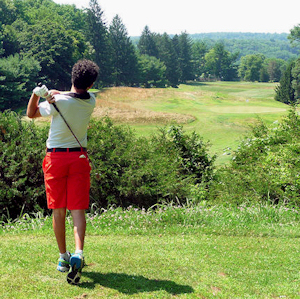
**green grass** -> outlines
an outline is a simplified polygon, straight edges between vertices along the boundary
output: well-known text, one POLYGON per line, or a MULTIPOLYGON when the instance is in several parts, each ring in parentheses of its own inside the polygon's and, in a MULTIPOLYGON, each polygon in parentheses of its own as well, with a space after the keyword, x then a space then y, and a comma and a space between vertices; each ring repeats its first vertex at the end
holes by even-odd
MULTIPOLYGON (((192 207, 162 206, 147 211, 130 208, 126 210, 118 209, 104 210, 100 213, 90 213, 87 218, 88 223, 85 252, 88 267, 84 268, 81 284, 77 286, 68 285, 65 280, 65 275, 55 270, 58 256, 56 244, 52 231, 50 217, 25 216, 20 219, 4 225, 0 231, 1 238, 0 257, 1 274, 0 279, 0 298, 300 298, 299 287, 300 214, 298 209, 258 205, 247 207, 203 206, 192 207)), ((68 218, 67 240, 71 251, 74 245, 70 218, 68 218)))
MULTIPOLYGON (((269 124, 279 119, 286 114, 289 106, 274 100, 276 83, 225 82, 208 82, 204 83, 196 83, 189 85, 181 85, 176 89, 161 89, 150 98, 142 101, 143 109, 159 112, 176 113, 192 115, 195 119, 193 122, 183 124, 184 129, 189 132, 194 131, 201 135, 206 141, 210 141, 212 153, 216 153, 218 157, 217 164, 224 164, 231 158, 230 154, 232 150, 236 149, 241 139, 248 131, 250 125, 256 122, 259 117, 269 124)), ((130 124, 135 130, 137 134, 146 136, 152 134, 161 125, 154 123, 138 123, 134 124, 130 124)))

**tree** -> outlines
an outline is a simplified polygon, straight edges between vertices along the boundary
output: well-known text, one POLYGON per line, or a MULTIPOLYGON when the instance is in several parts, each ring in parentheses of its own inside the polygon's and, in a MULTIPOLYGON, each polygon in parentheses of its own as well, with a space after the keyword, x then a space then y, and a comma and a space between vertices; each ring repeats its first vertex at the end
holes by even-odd
POLYGON ((205 75, 206 68, 205 67, 205 56, 208 51, 208 47, 206 43, 202 41, 196 41, 198 42, 194 42, 192 46, 192 54, 193 72, 196 79, 199 79, 205 75))
POLYGON ((17 33, 13 25, 5 25, 4 27, 3 25, 2 39, 1 37, 3 47, 3 51, 4 57, 7 57, 14 54, 19 52, 20 50, 17 33))
POLYGON ((219 42, 214 45, 214 47, 205 55, 206 67, 209 73, 219 80, 223 80, 227 81, 234 80, 236 76, 236 68, 234 64, 238 57, 238 53, 230 54, 230 52, 226 51, 223 43, 219 42))
POLYGON ((2 111, 6 109, 12 109, 23 105, 27 102, 31 92, 38 77, 38 74, 41 68, 38 62, 34 58, 30 57, 22 59, 19 54, 14 54, 16 55, 0 59, 0 110, 2 111))
MULTIPOLYGON (((180 74, 180 80, 181 82, 185 82, 189 80, 193 80, 194 79, 192 59, 192 41, 189 37, 187 33, 183 32, 178 38, 178 47, 174 47, 178 49, 177 54, 179 62, 180 74)), ((173 39, 174 40, 175 36, 173 39)))
POLYGON ((85 30, 87 38, 94 50, 92 58, 98 65, 100 69, 98 79, 99 77, 100 82, 99 84, 95 83, 95 86, 99 85, 103 85, 107 86, 113 82, 112 75, 112 67, 111 46, 109 42, 109 35, 108 30, 103 19, 103 12, 100 7, 97 0, 90 0, 89 7, 86 11, 86 28, 85 30))
POLYGON ((300 23, 298 26, 294 26, 294 27, 295 28, 291 29, 290 34, 288 37, 289 40, 290 38, 291 43, 297 42, 298 44, 300 41, 300 23))
POLYGON ((280 84, 275 88, 275 100, 288 104, 296 102, 295 101, 295 90, 292 83, 293 80, 292 71, 295 65, 295 63, 293 60, 287 67, 280 80, 280 84))
POLYGON ((157 46, 155 41, 154 34, 150 31, 148 26, 145 26, 145 27, 140 38, 137 46, 139 50, 140 54, 143 54, 156 57, 157 59, 159 54, 158 51, 157 46))
POLYGON ((10 53, 9 53, 4 49, 8 46, 6 45, 8 40, 12 40, 13 38, 12 34, 9 34, 10 29, 12 24, 16 17, 16 9, 12 2, 7 0, 1 0, 0 3, 0 57, 5 56, 7 57, 10 53))
POLYGON ((32 25, 27 25, 25 22, 19 32, 18 37, 20 45, 21 53, 23 57, 32 57, 39 62, 42 68, 41 70, 40 77, 46 79, 49 86, 54 86, 58 89, 65 89, 70 87, 70 73, 74 63, 73 54, 73 40, 64 29, 65 28, 56 23, 52 23, 48 20, 44 20, 32 25))
POLYGON ((157 35, 158 46, 159 52, 159 59, 165 64, 166 68, 166 79, 168 80, 168 84, 173 87, 177 87, 179 83, 180 74, 180 70, 178 62, 178 58, 174 48, 174 46, 171 39, 167 34, 168 33, 164 33, 161 37, 161 35, 157 35))
POLYGON ((158 59, 153 56, 145 55, 139 55, 139 82, 144 85, 144 87, 148 88, 153 86, 156 87, 164 87, 167 83, 165 74, 166 72, 166 68, 165 64, 158 59))
POLYGON ((282 74, 286 65, 285 61, 281 59, 271 58, 266 60, 266 66, 269 77, 269 80, 272 82, 279 82, 282 74))
POLYGON ((261 54, 254 54, 252 55, 247 55, 241 58, 241 60, 238 72, 241 79, 246 81, 250 81, 254 82, 255 81, 260 81, 261 77, 260 78, 261 72, 262 67, 263 69, 265 58, 265 56, 261 54))
POLYGON ((113 69, 113 73, 114 83, 117 87, 122 84, 128 85, 132 85, 136 82, 138 69, 137 58, 134 47, 129 37, 126 29, 120 17, 116 15, 113 20, 109 28, 109 32, 110 42, 112 47, 113 69))
POLYGON ((294 67, 293 67, 291 72, 292 76, 292 88, 295 92, 294 93, 294 101, 295 101, 300 99, 300 58, 298 58, 295 62, 294 67))
POLYGON ((11 25, 15 20, 17 15, 16 14, 16 8, 11 0, 1 0, 0 3, 0 23, 7 25, 11 25))

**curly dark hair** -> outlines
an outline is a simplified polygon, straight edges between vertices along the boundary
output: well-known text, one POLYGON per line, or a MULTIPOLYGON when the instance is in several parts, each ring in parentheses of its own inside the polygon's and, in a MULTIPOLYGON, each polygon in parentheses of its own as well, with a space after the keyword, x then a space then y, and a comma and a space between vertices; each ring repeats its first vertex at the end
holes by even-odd
POLYGON ((72 84, 78 89, 83 89, 85 90, 91 86, 96 80, 99 72, 99 68, 97 64, 90 60, 84 59, 80 60, 73 66, 72 71, 72 84))

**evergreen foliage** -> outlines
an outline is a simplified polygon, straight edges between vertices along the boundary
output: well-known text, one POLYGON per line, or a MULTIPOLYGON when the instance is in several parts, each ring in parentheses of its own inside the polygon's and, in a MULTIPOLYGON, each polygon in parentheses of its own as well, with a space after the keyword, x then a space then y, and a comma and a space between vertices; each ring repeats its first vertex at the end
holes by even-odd
POLYGON ((89 7, 86 12, 86 24, 87 24, 85 32, 88 42, 91 46, 89 56, 88 58, 92 59, 96 62, 100 69, 98 78, 99 84, 95 83, 95 87, 106 86, 113 83, 113 79, 111 75, 113 70, 111 53, 112 51, 111 46, 109 42, 109 34, 108 29, 103 19, 103 12, 97 0, 90 0, 89 7))
POLYGON ((33 122, 27 123, 21 120, 21 116, 8 110, 0 114, 0 149, 1 153, 0 162, 0 212, 1 218, 15 218, 20 215, 22 211, 27 212, 42 210, 46 209, 45 190, 42 169, 42 163, 45 152, 44 150, 47 134, 46 128, 37 128, 33 122))
POLYGON ((171 38, 165 33, 162 35, 157 35, 156 38, 159 50, 159 59, 165 64, 166 68, 166 77, 169 86, 176 87, 178 86, 181 73, 180 72, 178 57, 173 43, 171 38))
POLYGON ((112 50, 113 72, 112 74, 115 87, 123 84, 129 86, 131 86, 138 82, 138 62, 134 47, 129 37, 126 29, 120 17, 117 14, 114 18, 109 28, 109 37, 112 50))
POLYGON ((139 69, 139 81, 142 86, 147 88, 152 87, 164 87, 167 85, 166 76, 166 68, 165 64, 158 59, 153 56, 150 56, 145 54, 143 55, 139 55, 139 63, 138 61, 139 69))
POLYGON ((288 66, 282 77, 280 81, 280 83, 275 89, 276 94, 275 95, 275 100, 288 104, 296 103, 295 102, 295 91, 292 84, 293 80, 292 71, 295 65, 295 62, 291 62, 288 66))
POLYGON ((140 54, 144 55, 153 56, 157 58, 158 58, 158 50, 157 45, 155 41, 155 36, 150 30, 148 26, 145 26, 145 27, 140 38, 139 39, 137 46, 139 50, 140 54))
POLYGON ((20 107, 24 102, 28 100, 29 94, 26 92, 33 89, 37 80, 40 69, 41 69, 39 63, 33 58, 27 58, 21 59, 19 54, 15 54, 14 56, 10 56, 6 58, 0 59, 0 110, 11 109, 20 107))
POLYGON ((292 79, 293 77, 292 84, 292 88, 295 92, 294 91, 295 102, 297 102, 300 98, 300 58, 298 58, 295 62, 295 64, 293 68, 292 69, 292 79))

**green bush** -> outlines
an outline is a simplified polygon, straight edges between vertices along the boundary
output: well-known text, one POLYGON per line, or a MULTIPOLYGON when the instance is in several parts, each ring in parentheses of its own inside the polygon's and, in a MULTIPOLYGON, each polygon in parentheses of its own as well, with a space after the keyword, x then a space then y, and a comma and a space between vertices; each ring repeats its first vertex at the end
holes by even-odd
MULTIPOLYGON (((184 133, 180 127, 171 127, 169 131, 162 129, 156 134, 150 138, 137 138, 128 127, 115 126, 108 117, 101 120, 91 120, 90 127, 88 131, 89 155, 92 164, 91 183, 91 205, 98 208, 113 205, 124 207, 132 205, 147 208, 158 203, 175 201, 183 204, 187 199, 202 200, 206 193, 212 176, 214 157, 210 158, 207 152, 207 146, 197 134, 188 135, 184 133)), ((48 133, 49 126, 36 126, 34 122, 27 122, 21 119, 21 116, 13 112, 7 111, 0 114, 0 144, 2 155, 0 159, 0 206, 1 218, 15 218, 23 212, 30 213, 39 210, 46 210, 46 198, 43 179, 42 164, 45 153, 45 144, 48 133)))
POLYGON ((91 193, 92 203, 100 207, 114 204, 118 206, 125 206, 134 205, 142 207, 148 207, 164 201, 176 201, 183 202, 190 196, 191 186, 196 183, 203 182, 207 183, 211 177, 213 169, 214 158, 210 158, 207 152, 207 144, 203 143, 200 137, 194 134, 190 138, 182 132, 181 128, 173 127, 168 132, 164 129, 150 138, 136 138, 133 133, 128 127, 114 126, 110 119, 106 118, 103 122, 95 121, 91 122, 89 133, 89 151, 93 164, 91 193))
POLYGON ((1 153, 0 160, 0 218, 14 218, 20 215, 21 211, 34 211, 46 208, 46 204, 42 168, 42 163, 45 152, 45 142, 47 135, 47 129, 37 128, 33 122, 28 122, 22 121, 20 115, 10 111, 6 111, 0 114, 0 149, 1 153))
POLYGON ((211 191, 212 200, 231 203, 259 202, 266 201, 275 204, 281 203, 295 205, 300 205, 300 179, 299 175, 300 165, 300 159, 299 155, 300 151, 299 143, 300 139, 300 121, 299 116, 295 108, 292 108, 287 116, 282 121, 271 128, 267 128, 262 122, 253 127, 250 137, 246 138, 241 144, 235 155, 233 160, 230 165, 219 170, 211 191))

